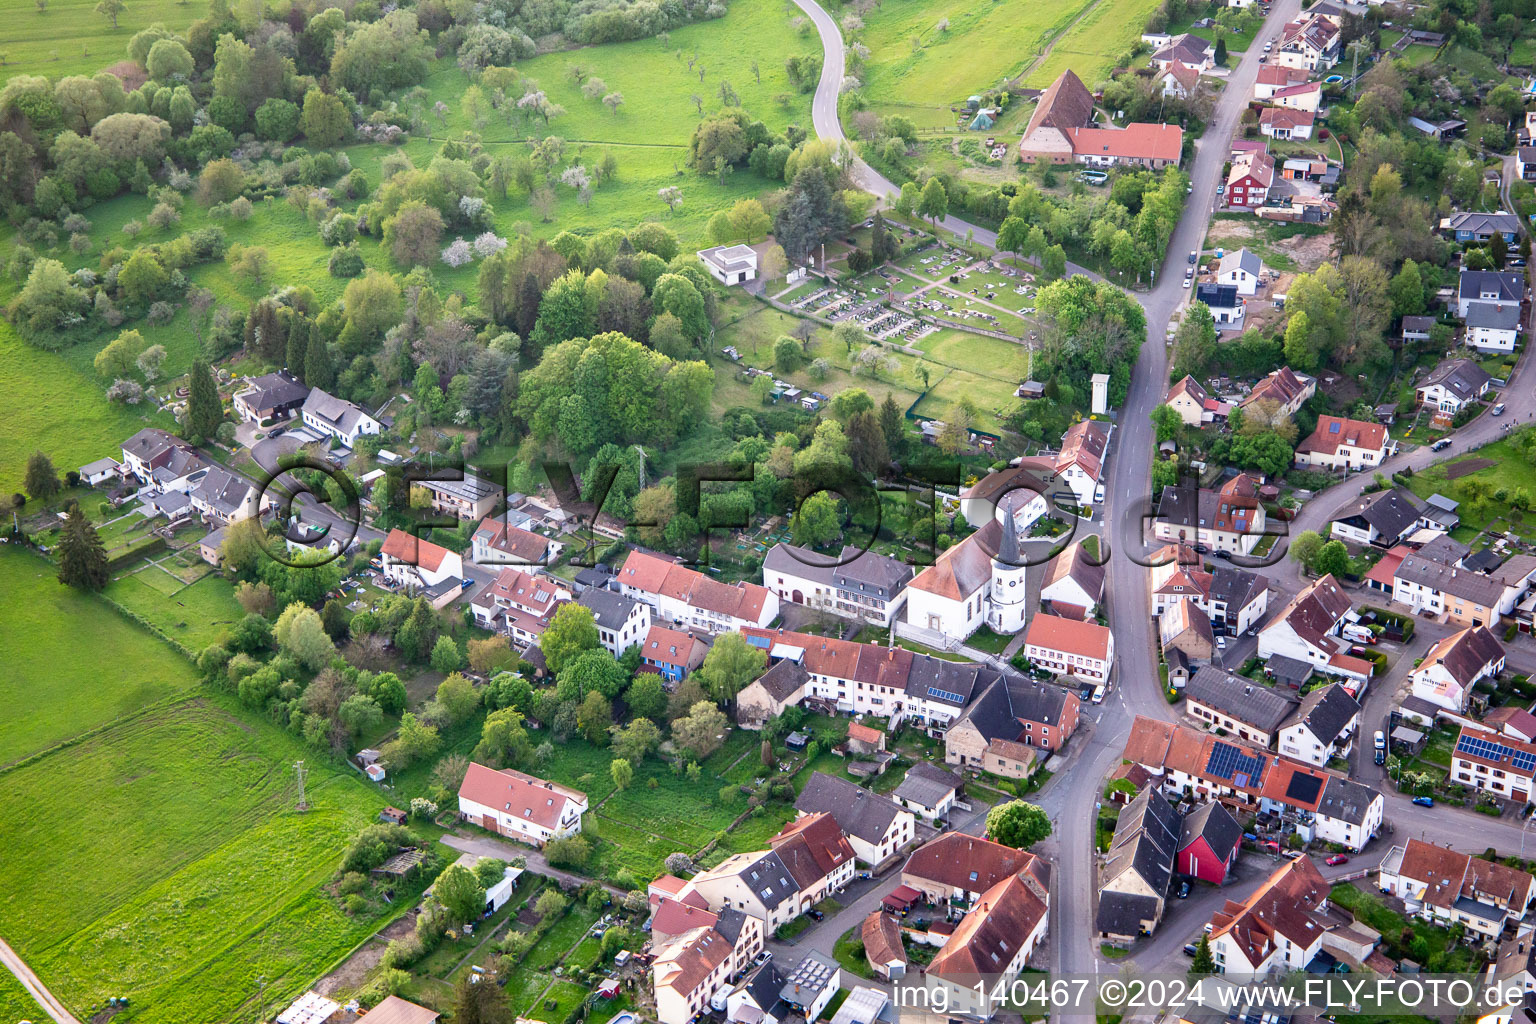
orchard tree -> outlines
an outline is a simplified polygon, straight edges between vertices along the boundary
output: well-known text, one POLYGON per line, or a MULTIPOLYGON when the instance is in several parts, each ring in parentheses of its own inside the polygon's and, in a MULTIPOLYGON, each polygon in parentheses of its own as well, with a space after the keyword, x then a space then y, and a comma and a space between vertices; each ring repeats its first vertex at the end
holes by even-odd
POLYGON ((433 884, 433 894, 455 922, 467 923, 478 919, 485 907, 486 891, 472 871, 459 864, 453 864, 440 874, 433 884))

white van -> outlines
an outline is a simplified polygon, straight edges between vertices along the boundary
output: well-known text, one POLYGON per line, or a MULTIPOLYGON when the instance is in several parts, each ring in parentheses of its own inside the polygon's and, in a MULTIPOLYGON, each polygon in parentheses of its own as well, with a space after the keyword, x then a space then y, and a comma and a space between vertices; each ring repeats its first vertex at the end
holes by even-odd
POLYGON ((1376 636, 1368 627, 1357 624, 1346 624, 1342 629, 1342 635, 1347 639, 1355 643, 1372 644, 1376 643, 1376 636))
POLYGON ((1096 705, 1102 703, 1106 695, 1106 686, 1100 683, 1095 689, 1091 698, 1091 702, 1096 705))

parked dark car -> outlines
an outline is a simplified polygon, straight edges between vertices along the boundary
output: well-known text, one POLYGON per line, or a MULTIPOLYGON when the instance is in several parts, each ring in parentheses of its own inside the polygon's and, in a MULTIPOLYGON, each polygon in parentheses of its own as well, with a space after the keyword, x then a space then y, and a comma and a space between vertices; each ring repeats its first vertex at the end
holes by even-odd
POLYGON ((1177 894, 1177 898, 1182 899, 1186 899, 1190 895, 1191 887, 1190 881, 1186 879, 1181 881, 1177 894))

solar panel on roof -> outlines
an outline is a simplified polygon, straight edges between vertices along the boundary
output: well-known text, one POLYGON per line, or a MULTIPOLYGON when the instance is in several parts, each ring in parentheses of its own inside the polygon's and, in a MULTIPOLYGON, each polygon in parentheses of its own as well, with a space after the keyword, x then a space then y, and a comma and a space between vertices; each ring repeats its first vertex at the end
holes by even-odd
POLYGON ((957 703, 965 702, 960 694, 933 687, 929 687, 927 692, 929 696, 957 703))
POLYGON ((1258 785, 1261 781, 1265 762, 1263 758, 1247 754, 1242 749, 1229 744, 1218 742, 1213 744, 1212 751, 1207 764, 1208 773, 1217 777, 1229 780, 1240 786, 1258 785))
POLYGON ((1460 736, 1457 743, 1457 752, 1467 754, 1497 763, 1501 763, 1507 760, 1512 767, 1523 772, 1530 772, 1536 768, 1536 754, 1474 736, 1460 736))
POLYGON ((1321 792, 1323 779, 1300 772, 1294 772, 1286 788, 1286 798, 1300 803, 1309 804, 1315 801, 1321 792))

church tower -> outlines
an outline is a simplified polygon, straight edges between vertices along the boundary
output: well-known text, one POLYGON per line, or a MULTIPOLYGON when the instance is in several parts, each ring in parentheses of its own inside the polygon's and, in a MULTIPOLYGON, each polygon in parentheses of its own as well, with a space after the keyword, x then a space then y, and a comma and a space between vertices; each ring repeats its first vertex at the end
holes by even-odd
POLYGON ((1021 556, 1014 508, 1016 499, 1025 495, 1014 493, 1005 496, 998 506, 1001 534, 997 556, 993 557, 987 623, 994 632, 1006 634, 1017 633, 1024 628, 1027 612, 1027 568, 1021 556))

